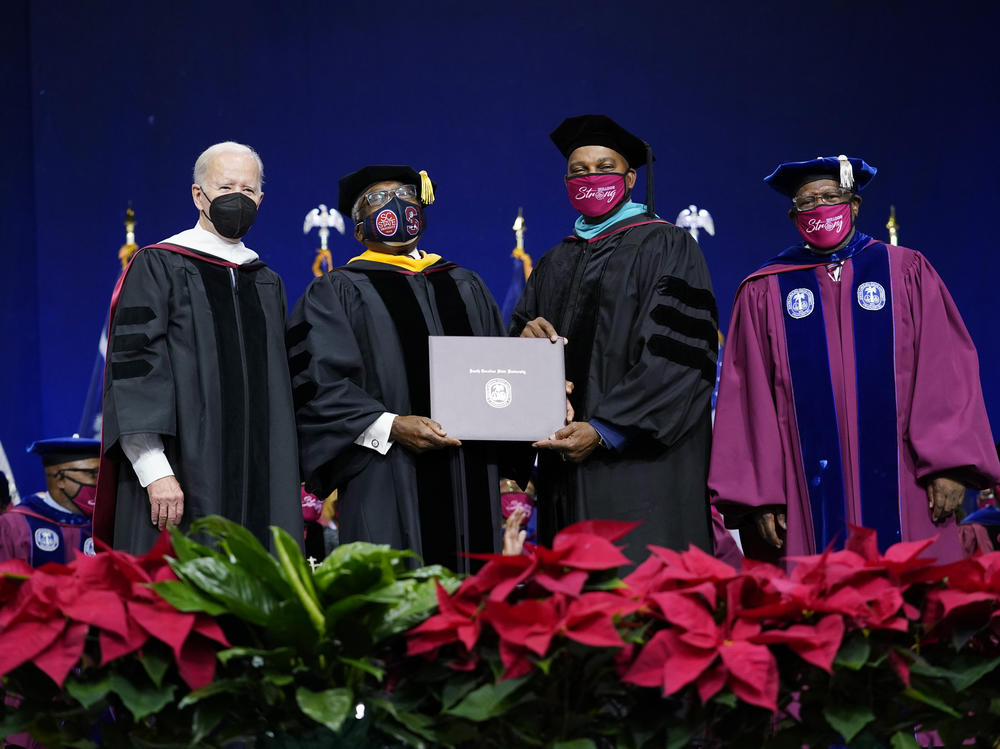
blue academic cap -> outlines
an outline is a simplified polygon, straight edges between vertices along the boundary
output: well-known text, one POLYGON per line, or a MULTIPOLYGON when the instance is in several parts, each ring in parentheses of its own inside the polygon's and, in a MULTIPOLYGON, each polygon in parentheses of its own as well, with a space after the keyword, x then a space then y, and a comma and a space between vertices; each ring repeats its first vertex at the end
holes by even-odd
POLYGON ((100 440, 78 437, 63 437, 38 440, 27 447, 27 452, 37 454, 41 457, 43 465, 48 466, 90 458, 99 458, 101 445, 100 440))
POLYGON ((1000 509, 993 505, 987 505, 966 516, 962 522, 963 524, 972 523, 977 523, 989 526, 1000 526, 1000 509))
POLYGON ((842 188, 859 191, 875 176, 877 169, 858 158, 842 155, 835 157, 818 157, 812 160, 782 163, 769 175, 762 180, 780 193, 792 198, 802 185, 821 179, 833 179, 839 181, 842 188))

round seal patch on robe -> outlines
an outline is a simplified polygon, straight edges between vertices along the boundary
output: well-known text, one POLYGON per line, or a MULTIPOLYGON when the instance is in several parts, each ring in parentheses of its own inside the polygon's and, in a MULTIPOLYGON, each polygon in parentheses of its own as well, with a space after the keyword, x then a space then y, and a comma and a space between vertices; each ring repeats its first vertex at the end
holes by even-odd
POLYGON ((44 552, 51 552, 56 550, 60 544, 59 534, 48 528, 37 528, 34 533, 34 541, 36 546, 44 552))
POLYGON ((865 310, 874 311, 880 310, 885 306, 886 300, 886 293, 884 287, 877 282, 866 282, 859 285, 857 291, 857 297, 859 306, 865 310))
POLYGON ((790 317, 794 319, 801 319, 811 314, 815 307, 815 302, 813 293, 810 289, 804 288, 796 288, 789 292, 786 298, 786 309, 790 317))

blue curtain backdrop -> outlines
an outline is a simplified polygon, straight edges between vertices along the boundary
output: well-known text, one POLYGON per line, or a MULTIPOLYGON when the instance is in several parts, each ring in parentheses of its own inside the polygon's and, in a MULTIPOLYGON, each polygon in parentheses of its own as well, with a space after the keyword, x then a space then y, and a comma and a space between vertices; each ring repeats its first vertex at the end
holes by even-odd
MULTIPOLYGON (((78 423, 123 239, 121 220, 128 200, 135 206, 139 244, 156 241, 195 223, 189 190, 192 161, 205 146, 229 138, 257 147, 266 166, 265 201, 247 243, 284 277, 291 306, 311 280, 310 265, 319 239, 301 234, 303 215, 319 203, 336 204, 336 179, 368 162, 403 162, 428 170, 440 187, 423 246, 478 271, 501 300, 510 276, 511 225, 520 205, 525 209, 528 251, 536 258, 570 231, 574 216, 561 185, 564 163, 546 135, 565 115, 605 112, 652 143, 656 156, 657 208, 670 221, 691 202, 712 211, 718 234, 701 237, 725 325, 736 286, 760 262, 796 239, 785 200, 759 182, 779 161, 845 153, 862 156, 881 171, 864 195, 860 227, 882 238, 890 204, 897 206, 902 244, 923 250, 948 284, 979 348, 985 392, 994 425, 1000 423, 995 297, 1000 262, 994 248, 997 169, 998 70, 995 37, 1000 11, 995 3, 844 2, 583 2, 579 0, 393 3, 309 1, 220 3, 6 0, 0 25, 3 158, 0 297, 4 328, 0 438, 11 456, 22 491, 38 490, 43 476, 22 448, 36 437, 72 432, 78 423)), ((335 234, 330 245, 337 263, 357 254, 353 240, 335 234)))

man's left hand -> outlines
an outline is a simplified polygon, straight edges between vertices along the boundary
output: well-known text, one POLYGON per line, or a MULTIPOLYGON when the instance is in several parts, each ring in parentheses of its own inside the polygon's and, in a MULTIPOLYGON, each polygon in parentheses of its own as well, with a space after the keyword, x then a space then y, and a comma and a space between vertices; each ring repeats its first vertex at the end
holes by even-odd
POLYGON ((927 487, 927 494, 933 522, 940 522, 953 515, 963 502, 965 491, 964 485, 947 477, 940 476, 934 479, 927 487))
POLYGON ((547 439, 533 443, 533 447, 541 449, 550 449, 559 452, 565 460, 576 462, 582 462, 595 450, 600 442, 600 438, 596 430, 590 423, 574 421, 557 431, 547 439))

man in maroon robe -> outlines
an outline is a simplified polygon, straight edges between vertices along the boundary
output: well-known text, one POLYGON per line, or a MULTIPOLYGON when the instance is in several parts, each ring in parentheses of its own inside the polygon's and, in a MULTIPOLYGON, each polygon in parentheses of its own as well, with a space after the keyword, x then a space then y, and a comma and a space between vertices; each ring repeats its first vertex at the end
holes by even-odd
POLYGON ((881 549, 897 541, 938 537, 928 553, 944 562, 961 557, 964 548, 955 516, 966 489, 990 486, 1000 474, 982 395, 976 351, 953 300, 931 265, 919 252, 878 242, 854 228, 862 198, 857 193, 876 173, 860 159, 842 156, 782 164, 764 181, 794 201, 789 214, 805 241, 785 250, 744 281, 737 292, 722 369, 709 479, 713 500, 731 527, 740 527, 744 550, 751 557, 772 558, 821 552, 828 544, 843 545, 849 523, 877 529, 881 549))
POLYGON ((91 524, 100 451, 100 441, 78 438, 61 438, 35 441, 27 450, 40 456, 45 470, 47 490, 27 497, 0 516, 0 560, 21 559, 36 567, 48 562, 67 563, 79 553, 94 555, 94 546, 91 537, 91 524))

